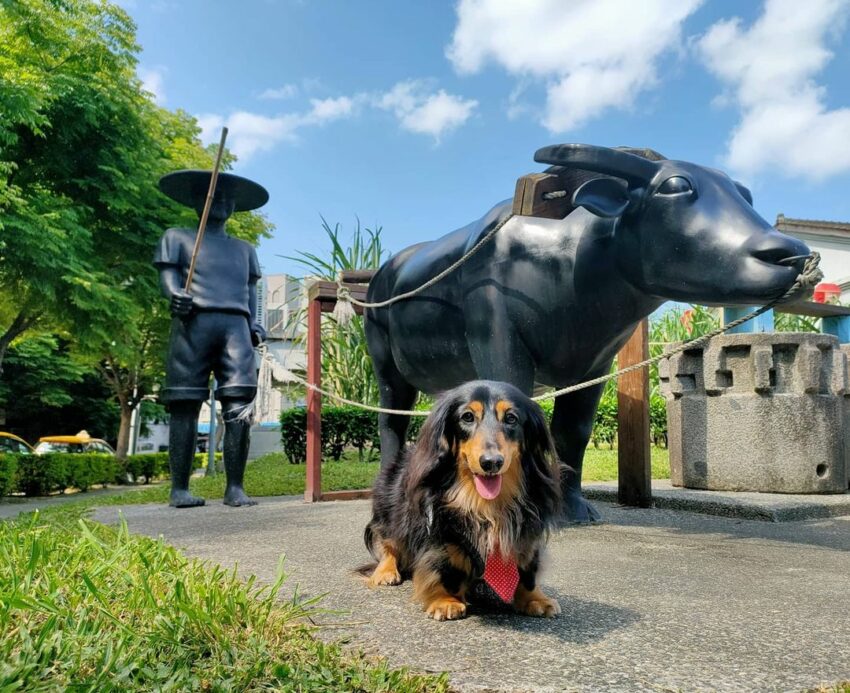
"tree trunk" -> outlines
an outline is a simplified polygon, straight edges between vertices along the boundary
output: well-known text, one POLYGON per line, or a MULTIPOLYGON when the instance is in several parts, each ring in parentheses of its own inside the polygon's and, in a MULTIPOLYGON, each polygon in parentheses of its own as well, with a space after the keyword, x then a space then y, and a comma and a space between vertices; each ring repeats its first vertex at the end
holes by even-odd
POLYGON ((117 440, 116 451, 116 457, 122 461, 126 459, 129 451, 129 446, 133 408, 127 404, 122 402, 120 409, 120 422, 117 440))
POLYGON ((24 311, 20 311, 14 319, 12 323, 0 337, 0 374, 2 374, 2 369, 3 361, 9 346, 14 339, 31 327, 38 318, 38 315, 30 316, 25 315, 24 311))

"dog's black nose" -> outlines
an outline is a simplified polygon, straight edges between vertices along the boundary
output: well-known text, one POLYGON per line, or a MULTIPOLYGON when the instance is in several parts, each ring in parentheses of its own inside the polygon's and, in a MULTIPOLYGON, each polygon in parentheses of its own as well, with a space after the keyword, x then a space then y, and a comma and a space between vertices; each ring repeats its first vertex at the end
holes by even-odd
POLYGON ((501 454, 495 453, 486 453, 479 458, 479 463, 482 470, 486 473, 497 473, 502 467, 504 462, 504 458, 501 454))

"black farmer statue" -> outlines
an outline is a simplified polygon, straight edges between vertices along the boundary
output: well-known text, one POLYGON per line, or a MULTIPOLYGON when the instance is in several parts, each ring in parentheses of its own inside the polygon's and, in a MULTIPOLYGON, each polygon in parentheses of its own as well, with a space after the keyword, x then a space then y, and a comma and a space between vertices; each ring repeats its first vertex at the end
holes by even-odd
MULTIPOLYGON (((254 401, 257 389, 257 374, 253 347, 265 340, 265 331, 257 322, 256 284, 261 275, 255 249, 246 242, 229 236, 225 231, 226 220, 236 211, 254 210, 267 202, 268 192, 256 182, 228 173, 220 173, 196 260, 193 278, 187 292, 186 281, 197 233, 194 229, 170 228, 163 234, 154 257, 154 264, 159 271, 162 292, 170 301, 172 320, 165 388, 162 398, 170 411, 169 460, 172 482, 170 505, 174 507, 194 507, 204 505, 204 499, 192 496, 188 489, 196 447, 198 417, 202 403, 208 398, 211 372, 215 375, 217 386, 214 396, 220 401, 225 428, 223 454, 227 482, 224 503, 236 507, 256 504, 243 490, 243 479, 248 453, 254 401)), ((202 214, 211 178, 211 171, 183 170, 161 177, 159 187, 166 195, 202 214)))

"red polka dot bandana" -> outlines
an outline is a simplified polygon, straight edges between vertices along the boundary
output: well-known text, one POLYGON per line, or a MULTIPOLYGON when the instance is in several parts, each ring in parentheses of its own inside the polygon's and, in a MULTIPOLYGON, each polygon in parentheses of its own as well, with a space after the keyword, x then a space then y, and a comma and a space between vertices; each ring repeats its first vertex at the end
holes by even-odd
POLYGON ((519 580, 519 572, 516 562, 504 560, 497 545, 494 550, 487 558, 483 579, 503 602, 512 603, 519 580))

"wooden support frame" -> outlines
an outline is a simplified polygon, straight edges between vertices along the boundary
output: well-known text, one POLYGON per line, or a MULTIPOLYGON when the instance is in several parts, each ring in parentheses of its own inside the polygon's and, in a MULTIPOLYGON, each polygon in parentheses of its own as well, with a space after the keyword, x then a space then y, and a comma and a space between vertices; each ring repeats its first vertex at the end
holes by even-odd
MULTIPOLYGON (((371 497, 371 489, 348 490, 322 493, 321 484, 321 394, 309 388, 306 395, 307 410, 307 434, 305 502, 312 502, 336 500, 348 500, 371 497)), ((307 379, 310 384, 321 387, 321 314, 333 311, 337 301, 337 283, 329 281, 315 281, 308 289, 307 379)), ((349 290, 352 297, 362 301, 366 301, 366 285, 344 281, 345 285, 349 290)), ((352 282, 368 281, 368 273, 364 271, 350 278, 352 282)), ((352 304, 355 314, 362 315, 364 309, 352 304)))
MULTIPOLYGON (((651 479, 651 453, 649 399, 649 375, 647 367, 620 376, 618 382, 618 502, 623 505, 649 508, 652 504, 651 479)), ((648 318, 640 322, 630 338, 618 354, 617 367, 624 368, 649 359, 648 318)))
MULTIPOLYGON (((651 504, 651 490, 649 482, 651 476, 648 389, 648 374, 645 368, 621 378, 618 387, 619 406, 618 411, 619 448, 618 457, 620 484, 619 500, 622 504, 646 507, 651 504), (637 395, 644 393, 642 399, 637 395)), ((371 489, 321 492, 321 394, 309 389, 307 395, 307 446, 305 502, 371 498, 371 489)), ((308 288, 307 381, 321 388, 321 314, 333 311, 337 301, 337 284, 329 281, 316 281, 308 288)), ((646 359, 648 351, 648 321, 643 320, 618 357, 620 367, 646 359)), ((366 300, 366 285, 344 282, 353 296, 360 300, 366 300)), ((352 282, 367 281, 367 277, 344 277, 352 282)), ((362 316, 362 308, 352 304, 356 313, 362 316)))

